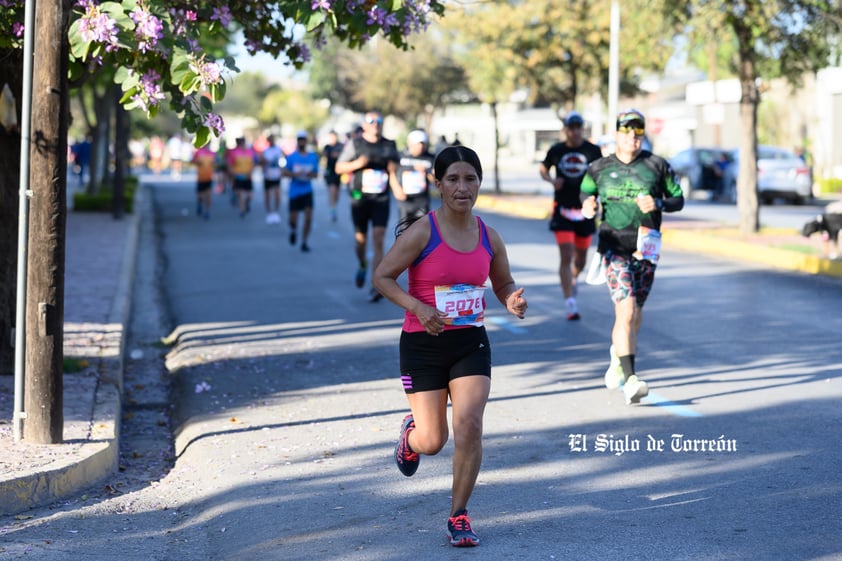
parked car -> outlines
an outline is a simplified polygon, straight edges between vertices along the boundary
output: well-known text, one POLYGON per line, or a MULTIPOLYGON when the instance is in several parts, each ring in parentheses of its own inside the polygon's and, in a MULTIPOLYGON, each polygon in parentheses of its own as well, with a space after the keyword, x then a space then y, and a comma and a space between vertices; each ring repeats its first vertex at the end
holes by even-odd
MULTIPOLYGON (((813 179, 810 167, 798 156, 792 151, 779 147, 760 145, 758 149, 758 164, 757 177, 759 202, 763 204, 772 204, 776 198, 786 199, 797 205, 811 200, 813 179)), ((735 149, 733 153, 734 177, 739 167, 739 153, 735 149)), ((733 187, 736 194, 736 180, 733 187)))
MULTIPOLYGON (((736 189, 739 166, 739 151, 716 148, 705 148, 693 147, 680 152, 669 160, 688 199, 693 197, 693 192, 705 191, 708 198, 732 202, 736 202, 736 189)), ((792 151, 779 147, 760 145, 758 149, 758 169, 757 176, 759 201, 764 204, 770 204, 777 198, 783 198, 798 204, 808 201, 812 196, 812 172, 805 162, 792 151)))
POLYGON ((698 198, 698 193, 703 193, 706 198, 731 200, 732 193, 730 187, 736 183, 735 179, 737 167, 733 165, 733 151, 720 148, 708 147, 693 147, 681 151, 669 160, 684 193, 685 199, 698 198))

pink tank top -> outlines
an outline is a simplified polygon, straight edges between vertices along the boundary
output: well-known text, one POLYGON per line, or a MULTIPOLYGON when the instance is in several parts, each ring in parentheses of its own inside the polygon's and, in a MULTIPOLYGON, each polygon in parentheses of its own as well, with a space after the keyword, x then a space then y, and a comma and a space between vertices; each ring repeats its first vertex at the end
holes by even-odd
MULTIPOLYGON (((422 302, 449 314, 445 330, 464 328, 482 325, 485 307, 484 288, 488 277, 493 254, 486 227, 480 218, 476 217, 480 232, 478 244, 471 252, 463 252, 453 249, 442 239, 434 212, 430 212, 428 216, 431 228, 430 239, 421 254, 408 269, 408 293, 422 302)), ((426 330, 414 314, 406 311, 402 331, 411 332, 422 332, 426 330)))

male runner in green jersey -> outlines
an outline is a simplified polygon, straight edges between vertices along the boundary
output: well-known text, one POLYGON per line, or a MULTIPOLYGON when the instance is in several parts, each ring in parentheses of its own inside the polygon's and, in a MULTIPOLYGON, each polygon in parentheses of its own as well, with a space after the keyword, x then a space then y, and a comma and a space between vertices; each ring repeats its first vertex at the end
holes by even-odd
POLYGON ((642 322, 642 308, 651 289, 660 252, 662 212, 680 211, 684 204, 683 193, 668 162, 660 157, 641 149, 645 134, 645 119, 642 113, 634 109, 627 109, 618 114, 616 122, 616 154, 597 160, 590 165, 581 185, 584 216, 595 216, 600 202, 602 209, 598 248, 615 311, 609 367, 605 374, 605 385, 610 389, 622 387, 628 404, 637 403, 648 394, 648 385, 637 377, 634 366, 637 337, 642 322))

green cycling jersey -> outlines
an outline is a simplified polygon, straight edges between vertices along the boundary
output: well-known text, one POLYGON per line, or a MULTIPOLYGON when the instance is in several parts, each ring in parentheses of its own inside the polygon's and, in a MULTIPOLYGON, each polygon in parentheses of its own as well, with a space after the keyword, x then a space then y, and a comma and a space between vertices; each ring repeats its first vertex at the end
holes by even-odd
POLYGON ((683 194, 670 165, 666 160, 647 151, 642 151, 630 162, 626 164, 613 155, 597 160, 590 165, 581 185, 582 196, 595 195, 604 205, 601 218, 599 251, 603 253, 609 250, 621 253, 632 253, 636 247, 637 230, 641 226, 660 230, 662 210, 669 212, 680 210, 683 206, 683 194), (658 203, 660 209, 644 214, 636 203, 637 197, 651 195, 658 203))

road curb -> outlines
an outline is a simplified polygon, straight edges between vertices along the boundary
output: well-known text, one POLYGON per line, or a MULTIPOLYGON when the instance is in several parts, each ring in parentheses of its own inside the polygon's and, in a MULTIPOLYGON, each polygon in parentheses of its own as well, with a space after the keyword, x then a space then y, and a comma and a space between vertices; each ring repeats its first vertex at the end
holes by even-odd
POLYGON ((671 230, 667 228, 663 232, 663 239, 669 246, 688 251, 699 251, 707 254, 762 264, 775 268, 842 278, 842 262, 788 250, 722 237, 705 230, 671 230))
MULTIPOLYGON (((842 262, 821 257, 721 236, 709 229, 691 228, 672 229, 666 224, 663 230, 663 238, 668 247, 756 263, 779 269, 797 271, 809 274, 820 275, 842 278, 842 262)), ((476 202, 475 208, 527 218, 542 220, 549 219, 551 207, 551 197, 481 193, 476 202)))
POLYGON ((525 197, 517 195, 508 196, 504 195, 480 193, 475 205, 475 208, 516 215, 521 217, 540 220, 549 219, 552 208, 552 198, 548 196, 545 200, 539 200, 535 197, 525 197))

